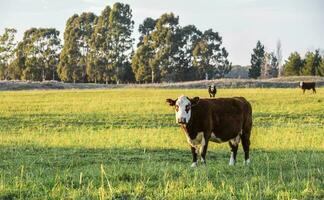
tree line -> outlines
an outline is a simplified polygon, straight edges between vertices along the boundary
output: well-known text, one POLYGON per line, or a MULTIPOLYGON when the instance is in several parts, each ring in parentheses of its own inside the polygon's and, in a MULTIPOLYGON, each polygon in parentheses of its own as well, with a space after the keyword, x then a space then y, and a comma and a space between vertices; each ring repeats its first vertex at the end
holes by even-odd
MULTIPOLYGON (((59 38, 60 32, 54 28, 31 28, 25 31, 22 41, 15 42, 16 29, 6 28, 4 33, 0 37, 0 80, 26 80, 37 81, 54 80, 67 82, 120 83, 148 83, 171 82, 221 78, 231 71, 232 65, 228 58, 228 53, 222 43, 222 38, 219 33, 211 29, 201 31, 194 25, 180 26, 179 17, 171 13, 166 13, 155 19, 148 17, 138 26, 139 38, 135 47, 132 35, 135 26, 132 17, 132 10, 128 4, 116 3, 112 7, 106 6, 99 16, 89 12, 73 15, 66 22, 63 41, 59 38)), ((307 52, 304 59, 296 52, 292 53, 283 65, 282 63, 281 42, 277 43, 277 48, 275 52, 266 52, 264 46, 259 40, 251 55, 251 66, 248 73, 249 78, 270 78, 280 76, 307 75, 324 76, 324 57, 320 55, 319 50, 312 52, 307 52)))
POLYGON ((179 26, 179 17, 171 13, 166 13, 156 19, 147 17, 139 26, 138 30, 140 34, 139 41, 135 48, 132 36, 134 25, 132 18, 132 11, 129 5, 116 2, 112 7, 106 6, 99 16, 89 12, 73 15, 66 22, 63 45, 59 35, 59 31, 54 28, 32 28, 25 31, 22 41, 15 43, 16 29, 6 28, 4 34, 0 36, 0 80, 30 80, 34 81, 55 80, 67 82, 120 83, 136 82, 141 83, 156 83, 164 81, 170 82, 217 78, 224 77, 231 69, 231 64, 228 59, 228 53, 222 43, 222 37, 216 32, 211 29, 200 31, 195 25, 179 26))
POLYGON ((251 55, 251 67, 249 70, 249 78, 271 78, 276 77, 280 74, 283 76, 324 76, 324 55, 320 56, 320 50, 318 49, 313 52, 311 51, 307 51, 303 59, 298 52, 292 52, 288 58, 282 66, 281 69, 279 68, 281 61, 282 57, 281 52, 281 44, 278 42, 276 52, 266 52, 264 45, 263 46, 259 40, 251 55))

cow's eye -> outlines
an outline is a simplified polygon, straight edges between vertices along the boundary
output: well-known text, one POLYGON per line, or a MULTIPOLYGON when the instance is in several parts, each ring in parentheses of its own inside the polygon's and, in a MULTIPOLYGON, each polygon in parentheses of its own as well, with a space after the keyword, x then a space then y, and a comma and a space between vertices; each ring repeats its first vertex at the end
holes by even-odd
POLYGON ((178 112, 179 108, 179 106, 177 104, 175 107, 176 112, 178 112))
POLYGON ((187 105, 185 111, 186 109, 187 114, 190 109, 192 107, 189 105, 187 105))

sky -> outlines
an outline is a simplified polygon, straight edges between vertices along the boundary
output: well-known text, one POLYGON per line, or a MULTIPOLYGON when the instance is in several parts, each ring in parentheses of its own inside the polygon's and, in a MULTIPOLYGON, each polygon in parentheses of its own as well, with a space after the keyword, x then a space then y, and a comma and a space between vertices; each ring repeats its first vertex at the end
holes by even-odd
MULTIPOLYGON (((324 0, 198 0, 119 0, 118 2, 126 3, 131 6, 135 23, 133 37, 138 38, 138 26, 147 17, 157 18, 163 14, 172 12, 179 17, 179 21, 181 26, 192 24, 196 25, 201 31, 211 28, 215 31, 219 32, 223 39, 223 44, 229 53, 229 60, 234 64, 249 65, 252 51, 259 39, 268 52, 274 51, 278 40, 280 40, 282 47, 283 58, 286 60, 290 53, 296 51, 303 55, 307 51, 313 51, 316 49, 324 50, 324 0)), ((62 38, 67 19, 74 14, 80 14, 83 12, 92 12, 99 16, 104 7, 108 5, 112 6, 116 1, 100 0, 0 0, 0 33, 1 35, 6 27, 16 28, 18 30, 17 39, 21 41, 24 31, 32 27, 53 27, 59 30, 62 38)))

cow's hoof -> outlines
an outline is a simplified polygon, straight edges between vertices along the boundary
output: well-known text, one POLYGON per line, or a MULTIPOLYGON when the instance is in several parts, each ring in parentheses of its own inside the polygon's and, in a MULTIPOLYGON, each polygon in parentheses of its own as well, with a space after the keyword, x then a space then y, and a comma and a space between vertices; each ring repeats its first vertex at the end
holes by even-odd
POLYGON ((197 162, 193 162, 191 165, 192 168, 194 168, 198 166, 197 162))
POLYGON ((248 159, 244 161, 244 165, 249 165, 250 163, 250 159, 248 159))
POLYGON ((231 158, 229 162, 230 167, 231 166, 234 166, 235 164, 235 160, 231 158))
POLYGON ((201 159, 201 164, 205 166, 206 165, 206 161, 203 159, 201 159))

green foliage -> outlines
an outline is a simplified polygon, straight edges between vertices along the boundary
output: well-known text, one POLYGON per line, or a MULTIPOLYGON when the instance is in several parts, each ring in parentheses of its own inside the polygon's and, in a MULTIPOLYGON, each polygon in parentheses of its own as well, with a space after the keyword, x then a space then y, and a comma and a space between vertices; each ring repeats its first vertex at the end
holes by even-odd
POLYGON ((261 66, 264 60, 265 53, 264 46, 264 44, 263 46, 259 40, 256 45, 256 48, 253 49, 253 53, 251 55, 251 67, 249 70, 249 77, 252 78, 256 79, 257 78, 261 75, 261 66))
POLYGON ((204 34, 193 25, 183 27, 179 26, 179 17, 171 13, 165 13, 159 19, 146 18, 138 29, 140 35, 136 50, 134 52, 132 33, 135 24, 132 18, 132 10, 128 4, 116 3, 111 7, 107 5, 98 17, 90 12, 75 14, 67 20, 64 32, 64 47, 60 46, 59 32, 54 29, 46 28, 31 28, 25 32, 23 41, 19 42, 15 51, 0 48, 2 52, 9 53, 14 59, 0 63, 0 79, 17 79, 43 81, 52 79, 67 82, 124 83, 137 81, 144 83, 165 81, 169 82, 203 79, 207 73, 211 78, 221 78, 231 70, 231 64, 227 59, 228 53, 222 45, 221 36, 211 30, 207 30, 204 34))
POLYGON ((135 53, 132 57, 132 69, 135 75, 135 78, 137 82, 147 83, 152 82, 154 82, 154 72, 153 72, 149 62, 149 59, 153 57, 152 56, 153 50, 148 46, 150 45, 142 44, 137 49, 135 53))
POLYGON ((197 43, 193 51, 194 64, 197 68, 199 79, 220 78, 224 77, 231 69, 231 65, 227 59, 228 54, 224 47, 221 47, 222 43, 222 39, 216 31, 215 33, 212 29, 208 29, 204 33, 197 43))
POLYGON ((138 48, 135 53, 132 62, 132 67, 138 82, 147 82, 151 80, 151 82, 172 81, 170 82, 204 79, 206 73, 212 78, 217 78, 224 77, 231 69, 231 65, 227 58, 228 53, 222 45, 221 37, 210 29, 204 32, 204 34, 193 25, 189 25, 184 27, 179 26, 179 17, 175 17, 173 13, 165 14, 156 20, 149 18, 145 19, 139 30, 141 35, 139 39, 138 48))
POLYGON ((323 140, 324 112, 323 108, 324 88, 319 88, 316 95, 308 94, 303 96, 300 89, 241 89, 225 89, 220 91, 220 97, 244 96, 253 104, 253 126, 251 138, 251 165, 243 166, 243 151, 240 143, 236 166, 227 166, 231 151, 227 143, 209 143, 206 166, 199 165, 197 169, 190 168, 191 160, 191 153, 184 134, 176 124, 174 118, 174 110, 164 103, 165 98, 175 98, 184 93, 189 96, 208 97, 206 89, 192 90, 174 89, 170 90, 160 89, 137 89, 37 91, 1 92, 0 105, 1 114, 0 123, 0 156, 1 160, 0 177, 0 199, 270 199, 323 199, 324 195, 323 187, 324 153, 323 140))
POLYGON ((321 67, 322 62, 322 58, 320 54, 319 55, 319 50, 316 50, 314 54, 314 52, 308 52, 306 53, 304 63, 305 63, 303 67, 302 72, 303 75, 314 76, 324 76, 324 69, 322 65, 321 67))
POLYGON ((109 64, 109 68, 113 71, 113 76, 111 80, 117 83, 128 81, 123 79, 123 78, 127 77, 125 73, 128 71, 132 52, 133 39, 131 36, 133 30, 134 22, 132 19, 132 11, 129 5, 120 3, 115 3, 112 8, 109 18, 109 35, 111 42, 111 48, 109 52, 108 56, 111 61, 109 64))
POLYGON ((141 24, 140 23, 139 28, 138 30, 140 34, 139 41, 137 45, 137 47, 141 46, 144 42, 144 37, 150 35, 151 33, 154 29, 157 21, 152 18, 149 17, 144 19, 143 24, 141 24))
MULTIPOLYGON (((132 18, 132 10, 128 4, 116 3, 111 6, 106 6, 98 17, 90 12, 75 14, 67 20, 64 35, 64 45, 62 49, 58 31, 52 28, 31 28, 25 31, 23 40, 15 44, 14 39, 17 30, 6 28, 4 34, 0 36, 0 79, 16 79, 40 81, 51 80, 61 80, 67 82, 121 83, 137 82, 141 83, 174 82, 218 78, 222 78, 231 71, 232 65, 228 58, 229 54, 222 43, 222 37, 216 32, 211 29, 202 32, 193 25, 179 26, 179 17, 171 13, 166 13, 155 19, 148 17, 139 25, 138 30, 140 34, 136 49, 134 51, 132 34, 134 26, 132 18)), ((259 40, 251 55, 251 67, 249 71, 249 78, 256 78, 261 77, 268 78, 278 76, 278 67, 281 62, 282 57, 280 40, 277 45, 276 56, 270 52, 270 57, 266 59, 264 47, 259 40)), ((289 57, 280 73, 284 72, 285 76, 301 75, 324 76, 323 55, 322 57, 317 49, 315 52, 307 52, 304 60, 294 53, 289 57)))
POLYGON ((94 31, 91 37, 90 44, 90 53, 88 58, 87 73, 90 81, 96 82, 103 82, 108 83, 112 78, 112 71, 109 67, 109 63, 111 62, 108 57, 112 44, 111 45, 110 30, 109 19, 111 10, 110 6, 106 6, 99 17, 95 26, 94 31))
POLYGON ((15 50, 15 59, 11 63, 9 67, 9 74, 10 78, 14 79, 33 80, 37 81, 46 80, 51 80, 57 79, 56 67, 59 61, 59 54, 61 47, 59 36, 59 31, 53 28, 31 28, 24 32, 23 40, 19 42, 15 50))
POLYGON ((287 76, 294 76, 303 74, 301 72, 304 65, 304 61, 301 58, 299 54, 300 53, 295 52, 293 53, 291 53, 291 54, 286 62, 283 66, 284 75, 287 76))
POLYGON ((9 72, 10 64, 12 61, 14 57, 14 54, 16 43, 14 42, 16 31, 17 33, 16 29, 10 28, 5 28, 5 33, 4 31, 3 35, 0 35, 0 79, 6 79, 6 81, 9 77, 9 72))
POLYGON ((61 80, 68 82, 87 82, 87 77, 86 73, 87 65, 87 58, 89 54, 90 42, 91 37, 97 17, 92 13, 83 13, 79 16, 76 14, 69 18, 66 24, 64 35, 64 46, 60 55, 60 62, 58 68, 58 73, 61 80))
POLYGON ((155 28, 149 36, 148 42, 150 43, 150 46, 153 50, 153 55, 149 62, 153 72, 154 76, 152 78, 152 82, 168 81, 172 80, 172 71, 175 64, 175 56, 177 52, 178 47, 177 42, 178 42, 176 33, 179 29, 178 20, 179 22, 179 17, 177 17, 172 13, 168 14, 164 14, 157 20, 155 28))
POLYGON ((198 76, 196 67, 194 65, 194 57, 193 53, 194 49, 202 35, 202 33, 196 26, 192 25, 188 25, 186 26, 181 28, 178 33, 177 36, 179 42, 178 52, 176 56, 176 63, 173 70, 174 76, 174 81, 182 81, 195 80, 199 79, 199 76, 198 76))

